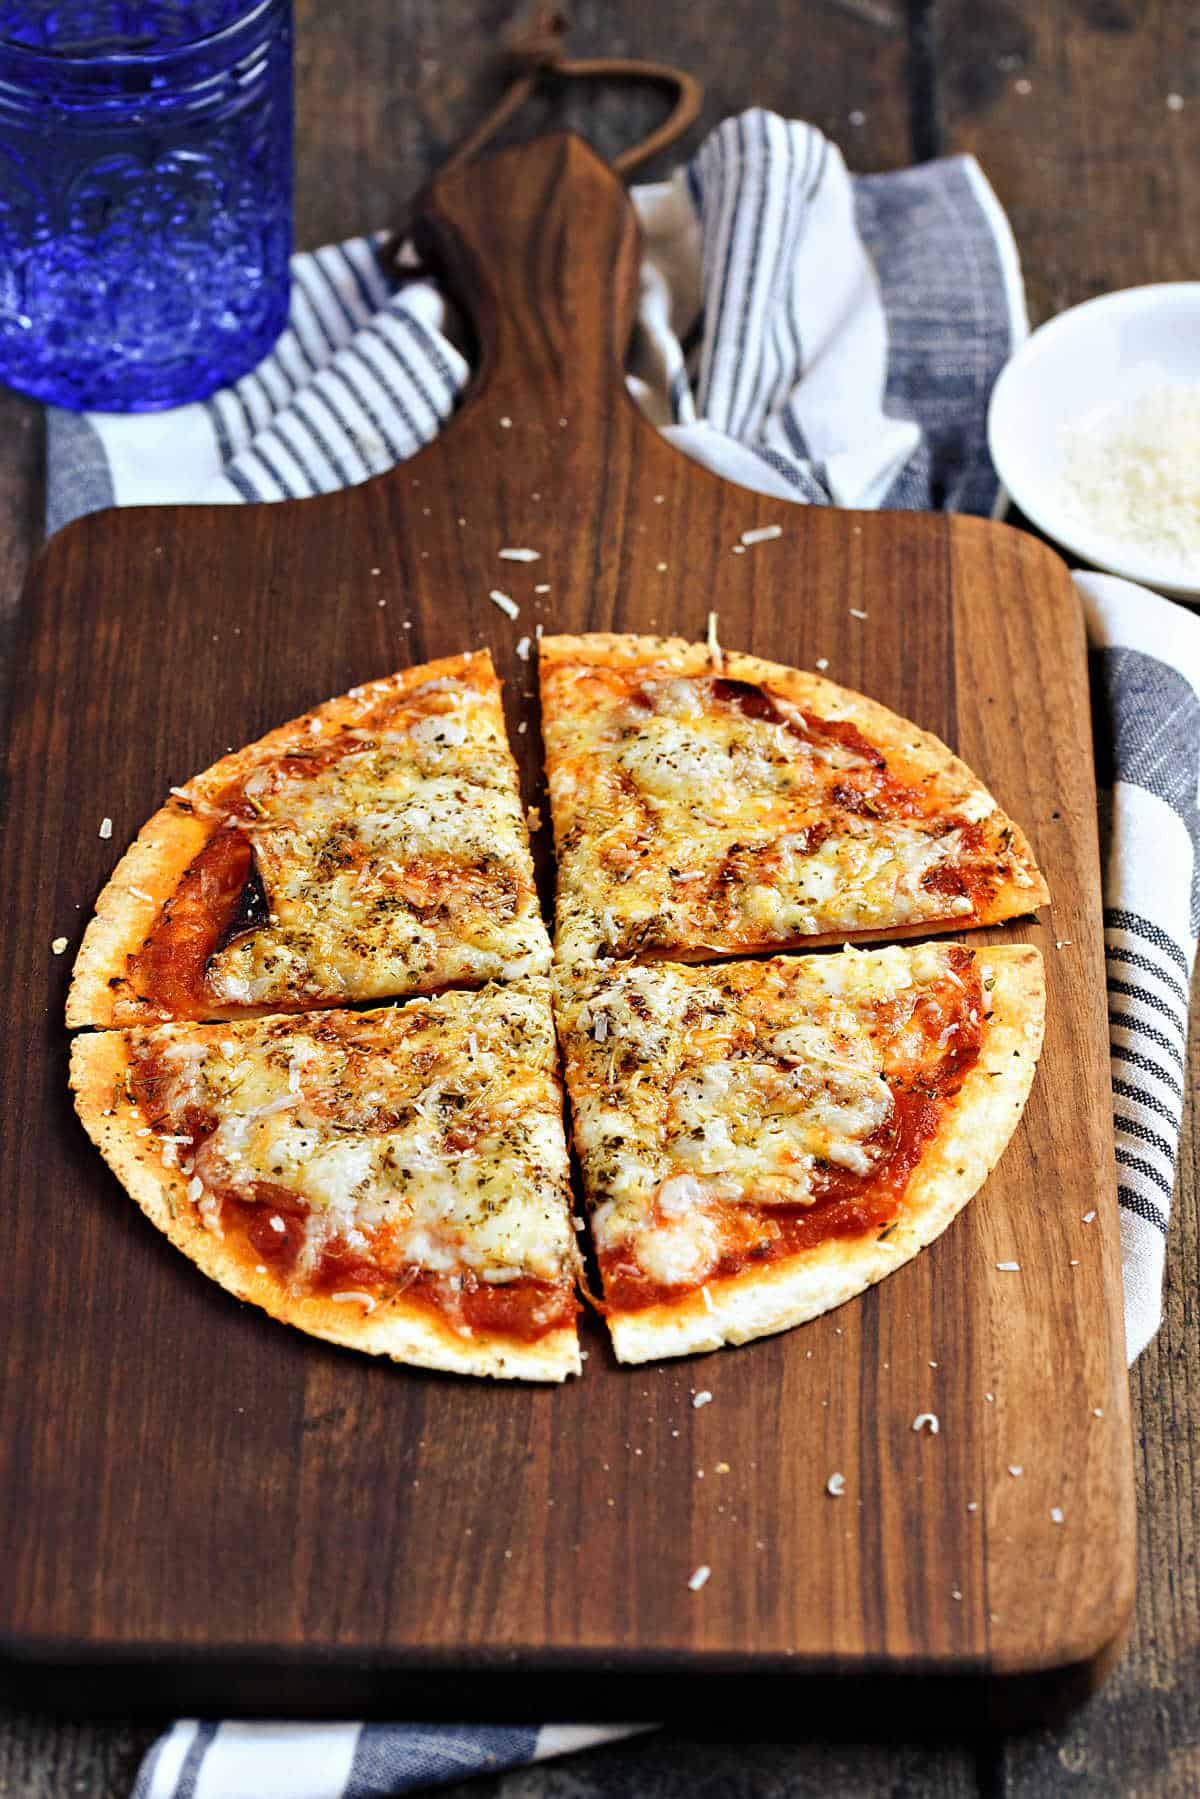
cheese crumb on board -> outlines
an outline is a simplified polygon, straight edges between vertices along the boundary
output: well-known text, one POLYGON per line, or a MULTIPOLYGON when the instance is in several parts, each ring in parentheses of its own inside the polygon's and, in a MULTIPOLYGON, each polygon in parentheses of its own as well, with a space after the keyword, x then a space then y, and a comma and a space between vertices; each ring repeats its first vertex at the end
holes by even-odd
POLYGON ((540 552, 530 548, 518 547, 505 547, 498 551, 499 558, 508 561, 522 563, 528 563, 540 560, 540 552))
POLYGON ((113 822, 111 817, 105 816, 100 822, 98 834, 101 840, 106 840, 111 839, 113 830, 113 822))
POLYGON ((65 936, 60 936, 53 939, 51 945, 52 953, 57 956, 62 954, 67 950, 69 939, 65 936))
POLYGON ((1009 1272, 1016 1272, 1020 1271, 1020 1266, 1019 1262, 1013 1261, 996 1262, 996 1267, 998 1271, 1009 1272))
POLYGON ((488 598, 511 619, 515 620, 519 615, 519 606, 509 595, 498 589, 491 589, 488 598))
POLYGON ((713 1394, 707 1390, 702 1390, 695 1395, 692 1401, 693 1408, 698 1409, 712 1402, 713 1394))
POLYGON ((699 1591, 707 1582, 711 1575, 711 1568, 707 1565, 700 1565, 690 1577, 687 1583, 690 1590, 694 1592, 699 1591))
POLYGON ((933 1436, 939 1433, 940 1425, 937 1415, 930 1413, 921 1413, 914 1418, 911 1428, 914 1432, 928 1431, 933 1436))
POLYGON ((838 1471, 830 1475, 826 1483, 826 1490, 829 1495, 836 1497, 842 1496, 845 1491, 845 1476, 838 1471))
POLYGON ((740 535, 740 542, 746 546, 751 546, 776 539, 782 536, 782 527, 776 523, 744 531, 740 535))

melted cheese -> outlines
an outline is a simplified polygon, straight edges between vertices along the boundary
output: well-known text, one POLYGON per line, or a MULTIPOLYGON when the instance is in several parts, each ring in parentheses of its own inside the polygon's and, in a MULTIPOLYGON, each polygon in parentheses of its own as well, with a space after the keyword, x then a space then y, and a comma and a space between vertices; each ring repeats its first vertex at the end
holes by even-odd
POLYGON ((213 1216, 220 1195, 269 1206, 281 1190, 302 1207, 304 1238, 294 1277, 301 1287, 331 1244, 356 1251, 386 1274, 413 1268, 442 1276, 468 1270, 485 1282, 570 1279, 573 1253, 565 1143, 547 982, 542 977, 517 986, 446 995, 391 1010, 208 1026, 173 1025, 130 1035, 136 1061, 150 1055, 168 1072, 163 1110, 154 1128, 166 1142, 180 1121, 199 1113, 216 1119, 215 1128, 181 1157, 189 1198, 203 1218, 213 1216))
POLYGON ((345 732, 339 757, 307 765, 300 755, 263 764, 244 785, 255 819, 246 825, 269 908, 269 921, 233 941, 210 959, 206 983, 211 999, 224 1006, 270 1006, 383 998, 455 982, 517 977, 547 969, 550 950, 537 902, 515 767, 507 748, 495 680, 480 688, 467 677, 434 681, 406 696, 378 728, 345 732))
POLYGON ((738 1237, 740 1208, 812 1204, 815 1178, 824 1167, 868 1177, 887 1158, 886 1127, 895 1106, 888 1077, 912 1074, 940 1053, 928 1023, 940 998, 962 991, 952 966, 953 946, 929 944, 703 968, 662 963, 582 969, 558 976, 556 1008, 597 1253, 634 1264, 645 1279, 667 1286, 700 1284, 738 1237), (596 1018, 608 1020, 604 1039, 596 1041, 596 1018))
POLYGON ((550 661, 544 672, 543 714, 555 839, 559 849, 556 955, 563 963, 639 953, 744 948, 971 915, 973 901, 944 874, 973 860, 982 868, 997 864, 1002 822, 996 814, 983 849, 967 849, 961 826, 987 820, 997 809, 985 791, 950 770, 930 776, 927 762, 900 772, 911 801, 873 805, 877 771, 860 746, 816 729, 781 695, 758 689, 759 709, 720 699, 709 675, 663 677, 653 666, 616 670, 550 661))

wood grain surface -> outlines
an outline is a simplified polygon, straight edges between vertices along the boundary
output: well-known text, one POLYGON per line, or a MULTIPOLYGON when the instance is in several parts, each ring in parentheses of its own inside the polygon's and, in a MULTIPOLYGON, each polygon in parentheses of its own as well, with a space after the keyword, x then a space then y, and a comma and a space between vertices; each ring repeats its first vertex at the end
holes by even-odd
MULTIPOLYGON (((981 157, 1016 225, 1035 318, 1105 287, 1194 274, 1197 220, 1194 138, 1200 90, 1194 7, 1186 0, 1133 4, 893 4, 822 0, 807 8, 663 0, 652 10, 631 0, 575 5, 572 41, 582 54, 614 49, 681 60, 708 84, 708 104, 691 142, 729 110, 757 101, 815 121, 841 142, 852 168, 891 167, 940 149, 970 146, 981 157), (1185 111, 1167 112, 1166 93, 1185 96, 1185 111)), ((1163 1330, 1133 1371, 1140 1570, 1137 1611, 1126 1652, 1099 1695, 1065 1724, 984 1744, 915 1738, 907 1731, 877 1745, 865 1706, 856 1743, 826 1744, 823 1717, 789 1712, 748 1739, 699 1742, 700 1717, 675 1732, 453 1790, 452 1799, 602 1799, 621 1794, 815 1799, 816 1795, 1028 1796, 1149 1794, 1188 1799, 1200 1786, 1200 1614, 1196 1556, 1200 1503, 1195 1447, 1200 1418, 1200 1314, 1195 1299, 1200 1169, 1192 1097, 1200 1084, 1200 1042, 1193 1031, 1184 1140, 1172 1227, 1163 1330), (770 1741, 785 1728, 803 1744, 770 1741)), ((336 8, 298 0, 298 238, 306 245, 389 220, 495 89, 484 73, 493 35, 517 9, 501 0, 345 0, 336 8)), ((153 1723, 59 1722, 26 1710, 8 1710, 0 1722, 0 1793, 26 1799, 114 1799, 127 1793, 153 1723)), ((35 408, 13 395, 0 396, 7 455, 0 462, 0 619, 8 636, 40 515, 40 427, 35 408)), ((635 137, 649 115, 635 96, 553 106, 548 118, 582 125, 609 152, 635 137)), ((77 1710, 88 1713, 88 1684, 80 1683, 77 1710)))
POLYGON ((460 1708, 576 1710, 575 1677, 587 1670, 594 1713, 690 1708, 700 1680, 716 1705, 744 1707, 803 1676, 864 1678, 902 1677, 907 1711, 945 1707, 942 1679, 977 1719, 1059 1704, 1095 1678, 1132 1604, 1133 1511, 1109 1101, 1096 835, 1082 623, 1063 565, 1030 537, 974 519, 794 508, 726 484, 673 451, 630 402, 621 376, 637 284, 637 231, 620 183, 576 136, 505 151, 434 186, 421 237, 482 339, 474 390, 440 438, 411 462, 360 488, 287 506, 101 512, 61 531, 38 564, 27 598, 17 658, 29 674, 13 711, 4 861, 18 872, 3 957, 10 990, 26 970, 31 1007, 4 1043, 0 1191, 21 1197, 0 1222, 12 1306, 0 1346, 10 1404, 0 1469, 6 1536, 20 1548, 0 1566, 0 1606, 18 1656, 133 1670, 162 1703, 212 1707, 234 1684, 241 1709, 460 1708), (550 1393, 419 1375, 327 1350, 230 1301, 154 1238, 73 1123, 63 1085, 62 993, 68 968, 48 947, 61 929, 73 942, 115 854, 173 782, 319 699, 403 664, 488 642, 506 682, 527 801, 544 798, 530 664, 513 647, 542 618, 555 629, 677 630, 698 637, 712 607, 728 644, 828 672, 950 740, 1030 832, 1055 900, 1044 918, 995 935, 1040 944, 1048 967, 1048 1039, 1034 1093, 1003 1161, 974 1207, 934 1248, 860 1300, 806 1328, 713 1358, 624 1371, 592 1329, 585 1380, 550 1393), (500 575, 523 611, 511 623, 487 598, 500 575), (766 523, 783 535, 735 555, 741 532, 766 523), (541 551, 525 569, 497 558, 512 543, 541 551), (845 1474, 845 1502, 824 1491, 834 1469, 845 1474), (713 1569, 702 1595, 687 1584, 701 1562, 713 1569), (913 1431, 920 1412, 937 1415, 940 1434, 913 1431))

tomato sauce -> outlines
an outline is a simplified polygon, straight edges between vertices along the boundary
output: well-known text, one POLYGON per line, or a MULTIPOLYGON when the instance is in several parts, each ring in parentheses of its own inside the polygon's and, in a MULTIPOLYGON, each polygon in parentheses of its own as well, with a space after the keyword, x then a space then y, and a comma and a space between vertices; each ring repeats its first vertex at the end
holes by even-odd
POLYGON ((174 896, 168 901, 146 942, 130 959, 126 975, 135 995, 184 1019, 204 1016, 203 994, 205 971, 210 957, 223 941, 229 941, 247 912, 246 891, 252 880, 252 854, 249 839, 241 829, 228 826, 218 829, 189 865, 174 896))

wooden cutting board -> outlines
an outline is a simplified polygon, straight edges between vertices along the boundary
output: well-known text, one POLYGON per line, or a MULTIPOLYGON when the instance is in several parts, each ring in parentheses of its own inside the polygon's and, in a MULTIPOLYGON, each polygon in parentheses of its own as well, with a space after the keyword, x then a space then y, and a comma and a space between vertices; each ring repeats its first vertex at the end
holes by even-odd
POLYGON ((3 1260, 0 1607, 7 1669, 42 1701, 257 1711, 717 1717, 758 1707, 772 1733, 838 1720, 860 1735, 894 1714, 956 1724, 1059 1706, 1098 1678, 1132 1604, 1134 1533, 1088 700, 1080 614, 1062 563, 1026 535, 973 519, 801 509, 725 484, 672 450, 639 415, 622 386, 639 259, 635 219, 615 178, 577 139, 561 136, 500 155, 431 189, 425 235, 479 331, 482 365, 470 397, 437 444, 382 478, 327 498, 267 507, 115 510, 76 522, 48 546, 22 609, 3 836, 7 882, 0 1241, 3 1260), (996 1175, 937 1245, 876 1289, 803 1329, 704 1359, 620 1370, 591 1320, 584 1378, 557 1390, 497 1386, 380 1365, 289 1332, 209 1284, 143 1221, 77 1126, 67 1091, 63 998, 82 927, 119 853, 171 785, 324 697, 408 663, 487 643, 499 662, 528 801, 543 804, 532 662, 515 657, 518 637, 546 628, 703 632, 712 607, 726 645, 827 672, 947 738, 1030 833, 1056 900, 1052 913, 993 935, 1042 947, 1049 983, 1047 1047, 1028 1109, 996 1175), (773 522, 783 535, 734 555, 741 531, 773 522), (520 602, 514 625, 487 600, 498 585, 520 602), (536 547, 536 564, 498 561, 501 546, 536 547))

